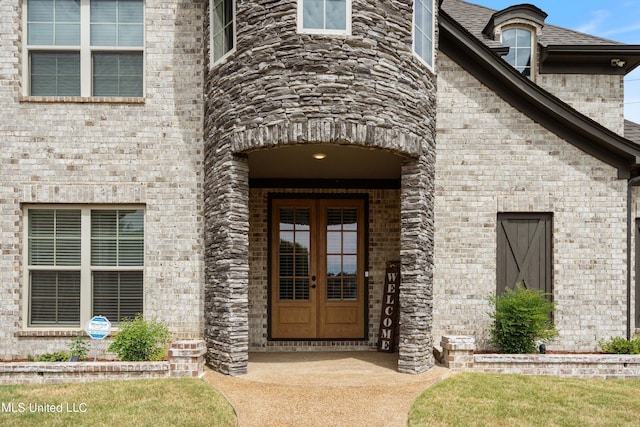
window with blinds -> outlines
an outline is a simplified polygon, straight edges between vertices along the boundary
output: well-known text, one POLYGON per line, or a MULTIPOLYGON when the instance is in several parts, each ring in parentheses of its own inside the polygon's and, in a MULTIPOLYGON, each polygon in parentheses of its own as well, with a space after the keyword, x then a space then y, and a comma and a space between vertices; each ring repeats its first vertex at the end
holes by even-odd
POLYGON ((130 318, 142 312, 142 299, 143 289, 142 285, 143 247, 143 212, 139 210, 94 210, 91 214, 91 250, 93 315, 102 315, 114 320, 119 321, 125 318, 130 318))
POLYGON ((115 323, 143 312, 144 223, 144 211, 140 209, 43 209, 29 208, 27 218, 29 297, 29 326, 80 326, 96 315, 103 315, 115 323), (91 302, 86 307, 81 306, 83 301, 91 302))
POLYGON ((143 97, 144 0, 26 0, 27 42, 30 96, 108 96, 143 97))
POLYGON ((30 268, 30 324, 35 325, 78 325, 80 321, 80 286, 81 254, 81 210, 29 210, 28 242, 28 261, 30 268))

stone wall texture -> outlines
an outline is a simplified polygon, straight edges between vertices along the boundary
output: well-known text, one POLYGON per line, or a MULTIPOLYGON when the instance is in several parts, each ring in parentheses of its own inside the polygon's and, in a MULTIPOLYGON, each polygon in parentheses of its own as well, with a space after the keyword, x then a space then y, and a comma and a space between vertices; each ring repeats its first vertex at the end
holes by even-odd
POLYGON ((203 165, 203 16, 202 3, 188 0, 165 1, 145 0, 146 45, 145 99, 102 98, 98 99, 68 98, 61 99, 25 97, 21 80, 24 70, 22 44, 24 34, 22 26, 23 2, 18 0, 3 0, 0 6, 0 134, 0 242, 2 254, 0 261, 0 360, 66 349, 71 334, 31 334, 24 330, 26 287, 25 266, 26 240, 23 227, 23 207, 25 203, 43 206, 47 204, 109 205, 134 204, 145 208, 145 237, 144 312, 166 322, 176 338, 197 338, 203 335, 203 165))
MULTIPOLYGON (((298 34, 296 19, 297 1, 289 0, 277 2, 258 0, 236 3, 237 29, 235 51, 220 62, 212 65, 205 79, 205 201, 207 246, 206 311, 210 362, 223 371, 242 373, 247 368, 234 361, 244 352, 251 332, 251 345, 264 345, 264 318, 258 312, 264 305, 255 306, 254 298, 265 298, 248 283, 251 266, 241 259, 248 245, 248 238, 221 237, 223 228, 249 229, 249 208, 244 191, 233 193, 242 199, 229 206, 232 224, 223 218, 225 210, 216 205, 220 197, 251 176, 251 172, 225 168, 224 164, 252 150, 270 148, 285 144, 326 143, 351 144, 387 150, 416 159, 433 160, 435 136, 435 76, 412 52, 412 0, 376 1, 354 0, 352 4, 352 32, 348 35, 335 36, 298 34), (226 265, 217 258, 233 254, 235 262, 226 265), (251 292, 251 312, 245 305, 249 298, 251 292)), ((422 244, 431 241, 432 224, 407 221, 402 236, 416 240, 410 244, 409 259, 402 267, 408 272, 406 308, 415 313, 405 318, 405 335, 415 341, 429 330, 423 319, 430 317, 430 307, 417 300, 418 293, 431 287, 430 274, 415 272, 428 267, 427 255, 432 247, 422 244)), ((419 189, 417 198, 407 205, 412 215, 422 208, 421 217, 429 217, 433 208, 432 197, 425 191, 433 182, 432 165, 419 161, 411 172, 410 187, 419 189)), ((405 370, 417 371, 426 369, 430 353, 423 360, 414 352, 426 352, 427 343, 411 350, 405 370)))
MULTIPOLYGON (((441 335, 474 335, 480 349, 488 347, 485 331, 489 324, 487 296, 496 292, 497 213, 502 212, 549 212, 553 214, 553 272, 553 296, 556 306, 554 321, 561 335, 546 348, 567 351, 594 351, 599 339, 626 335, 626 180, 618 180, 614 169, 557 137, 511 107, 445 56, 441 54, 438 73, 438 128, 435 218, 434 341, 439 343, 441 335)), ((586 99, 575 108, 584 110, 596 108, 586 99)), ((607 87, 593 87, 592 92, 607 91, 607 87)))

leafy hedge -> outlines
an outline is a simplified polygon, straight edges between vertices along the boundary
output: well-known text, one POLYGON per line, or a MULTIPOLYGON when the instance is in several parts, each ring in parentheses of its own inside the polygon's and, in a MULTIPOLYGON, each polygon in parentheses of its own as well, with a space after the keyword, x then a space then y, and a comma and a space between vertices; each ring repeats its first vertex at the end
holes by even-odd
POLYGON ((551 320, 551 315, 554 309, 554 304, 546 298, 547 294, 541 291, 525 289, 519 282, 514 289, 506 289, 504 294, 488 297, 494 311, 489 315, 493 320, 489 333, 493 344, 503 353, 518 354, 524 354, 536 352, 538 342, 550 340, 557 336, 557 331, 551 320))

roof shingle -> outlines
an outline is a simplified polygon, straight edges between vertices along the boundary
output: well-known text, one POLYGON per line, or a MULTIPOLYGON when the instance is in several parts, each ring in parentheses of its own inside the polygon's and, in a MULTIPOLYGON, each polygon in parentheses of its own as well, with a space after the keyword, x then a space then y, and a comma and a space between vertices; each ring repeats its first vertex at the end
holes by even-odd
POLYGON ((628 139, 635 143, 640 145, 640 124, 625 119, 624 124, 624 136, 628 139))
MULTIPOLYGON (((479 5, 460 0, 443 0, 442 9, 463 26, 472 34, 488 46, 493 48, 501 45, 499 42, 492 40, 484 34, 482 32, 485 27, 496 10, 479 5)), ((622 43, 598 37, 556 26, 549 24, 545 24, 538 41, 542 46, 555 45, 621 45, 622 43)), ((519 3, 514 0, 514 4, 519 3)))

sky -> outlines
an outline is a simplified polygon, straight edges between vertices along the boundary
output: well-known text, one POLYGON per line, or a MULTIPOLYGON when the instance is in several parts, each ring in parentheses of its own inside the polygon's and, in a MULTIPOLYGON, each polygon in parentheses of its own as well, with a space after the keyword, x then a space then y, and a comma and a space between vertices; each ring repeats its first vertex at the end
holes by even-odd
MULTIPOLYGON (((640 45, 640 0, 478 0, 467 0, 467 1, 494 9, 499 10, 518 4, 527 3, 533 4, 548 14, 545 22, 551 24, 628 44, 640 45)), ((640 123, 640 67, 625 76, 625 118, 640 123)))

